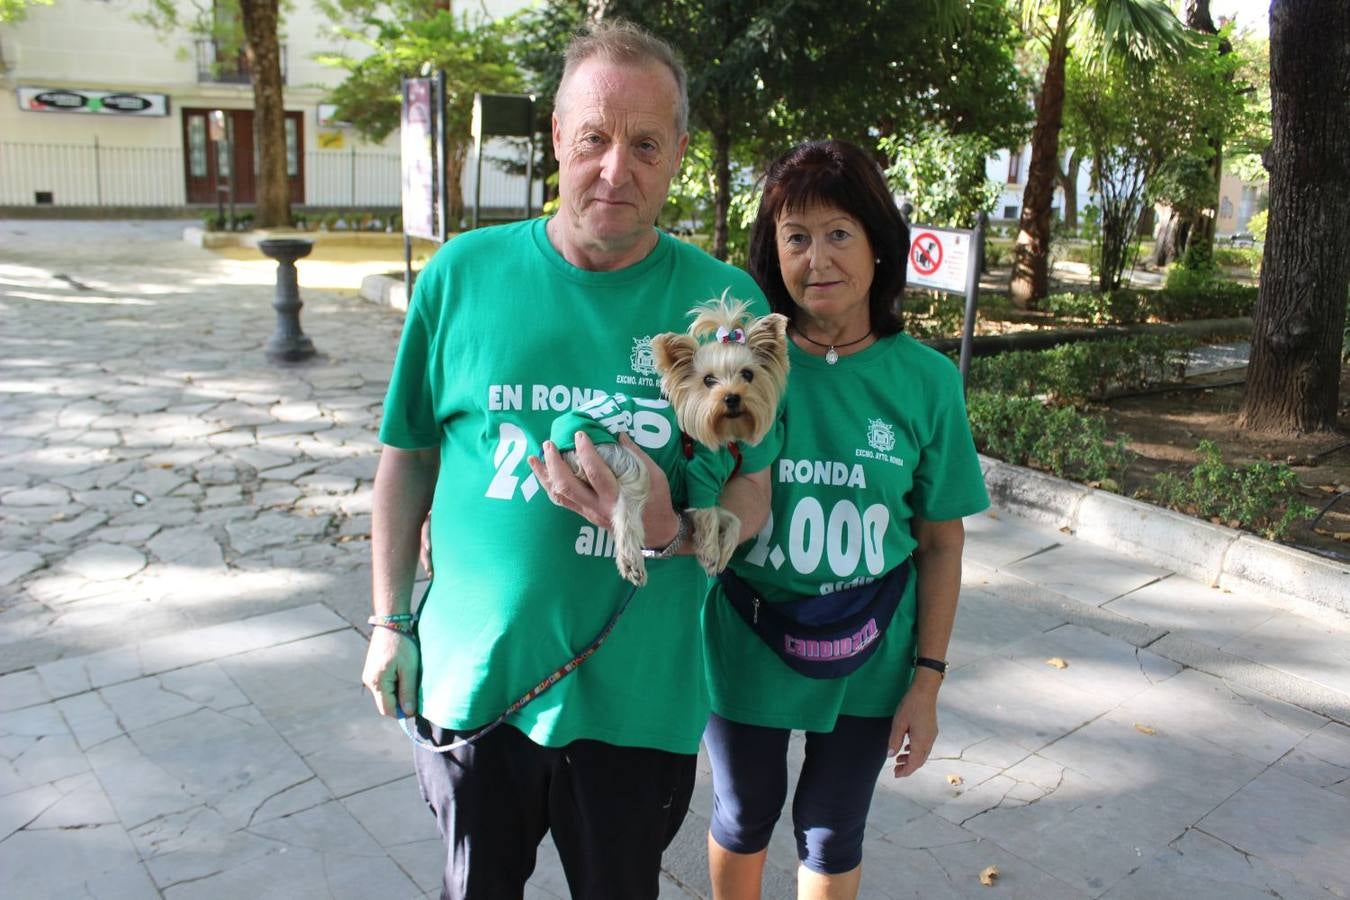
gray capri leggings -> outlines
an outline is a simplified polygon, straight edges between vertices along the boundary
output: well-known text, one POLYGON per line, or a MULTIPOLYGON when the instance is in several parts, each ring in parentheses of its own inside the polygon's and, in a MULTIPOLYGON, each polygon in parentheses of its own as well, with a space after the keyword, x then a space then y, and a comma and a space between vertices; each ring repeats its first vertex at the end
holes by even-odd
MULTIPOLYGON (((840 716, 832 733, 806 732, 806 753, 791 809, 799 860, 810 870, 827 875, 846 873, 861 864, 865 823, 878 776, 886 759, 891 719, 840 716)), ((787 794, 787 750, 790 730, 737 723, 712 714, 703 738, 713 769, 714 807, 710 831, 718 845, 733 852, 752 855, 766 848, 787 794)))

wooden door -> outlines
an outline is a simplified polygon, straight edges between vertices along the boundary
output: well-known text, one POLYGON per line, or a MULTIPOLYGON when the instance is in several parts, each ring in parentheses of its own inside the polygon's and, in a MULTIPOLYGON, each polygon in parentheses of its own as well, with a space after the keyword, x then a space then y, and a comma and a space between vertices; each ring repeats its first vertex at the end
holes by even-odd
MULTIPOLYGON (((256 197, 257 152, 253 140, 253 110, 226 110, 225 122, 228 139, 226 144, 211 139, 209 118, 212 110, 200 108, 183 108, 182 113, 186 195, 188 203, 228 203, 229 195, 226 189, 233 174, 234 203, 243 205, 252 204, 256 197)), ((304 203, 303 113, 289 110, 286 114, 286 150, 291 202, 304 203)))

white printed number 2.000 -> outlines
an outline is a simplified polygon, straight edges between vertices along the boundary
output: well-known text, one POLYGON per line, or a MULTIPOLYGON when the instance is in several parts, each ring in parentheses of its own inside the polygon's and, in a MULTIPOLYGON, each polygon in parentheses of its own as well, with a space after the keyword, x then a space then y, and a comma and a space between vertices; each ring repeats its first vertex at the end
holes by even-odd
MULTIPOLYGON (((881 575, 885 570, 884 539, 891 515, 885 504, 872 504, 860 513, 856 504, 846 499, 839 500, 832 508, 827 519, 822 504, 815 497, 804 497, 794 507, 787 534, 787 558, 798 573, 805 575, 815 575, 823 556, 834 575, 839 578, 853 577, 861 560, 870 575, 881 575)), ((748 563, 763 566, 767 561, 779 566, 783 554, 770 545, 774 532, 772 516, 746 557, 748 563)))
POLYGON ((518 483, 522 494, 527 502, 539 488, 538 482, 532 472, 522 480, 514 474, 526 455, 529 443, 528 437, 520 427, 512 423, 504 422, 499 427, 499 440, 494 453, 495 474, 484 495, 489 498, 507 500, 513 498, 518 483))

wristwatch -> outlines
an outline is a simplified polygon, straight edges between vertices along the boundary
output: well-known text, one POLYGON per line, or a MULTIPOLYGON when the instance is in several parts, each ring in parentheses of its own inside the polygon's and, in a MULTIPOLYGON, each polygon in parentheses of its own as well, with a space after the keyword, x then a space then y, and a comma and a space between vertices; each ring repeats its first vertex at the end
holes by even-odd
POLYGON ((689 537, 692 530, 692 520, 687 511, 679 511, 677 515, 678 519, 678 526, 676 534, 667 545, 659 549, 643 548, 642 553, 643 557, 649 559, 666 559, 672 557, 689 537))
POLYGON ((944 678, 948 665, 946 661, 925 657, 917 657, 914 663, 916 667, 920 666, 930 668, 937 672, 944 678))

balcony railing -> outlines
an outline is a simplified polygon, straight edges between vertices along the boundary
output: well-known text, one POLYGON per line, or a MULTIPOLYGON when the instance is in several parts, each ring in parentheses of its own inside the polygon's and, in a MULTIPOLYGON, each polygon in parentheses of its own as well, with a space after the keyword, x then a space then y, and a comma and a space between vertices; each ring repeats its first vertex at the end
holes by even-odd
MULTIPOLYGON (((246 55, 242 49, 233 54, 224 53, 222 48, 212 39, 201 39, 196 41, 197 78, 199 83, 251 84, 252 79, 246 55)), ((282 83, 287 84, 287 46, 283 43, 279 47, 282 83)))

